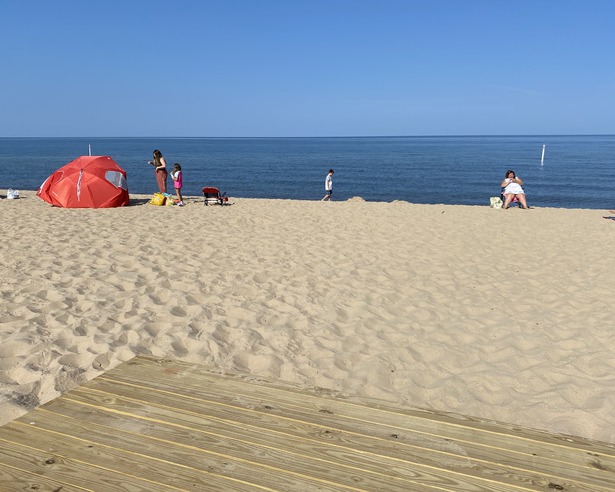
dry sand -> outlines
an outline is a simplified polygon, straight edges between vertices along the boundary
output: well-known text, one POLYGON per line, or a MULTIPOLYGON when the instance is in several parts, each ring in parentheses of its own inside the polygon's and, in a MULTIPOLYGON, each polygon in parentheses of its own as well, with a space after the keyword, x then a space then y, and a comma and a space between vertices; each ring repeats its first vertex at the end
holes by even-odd
POLYGON ((226 371, 236 371, 336 390, 345 395, 379 398, 416 407, 446 411, 615 443, 615 261, 609 247, 615 242, 615 221, 602 219, 609 211, 552 209, 498 210, 482 207, 365 202, 359 199, 330 203, 278 200, 232 199, 232 207, 207 206, 192 197, 186 207, 153 207, 144 196, 133 196, 130 207, 101 210, 55 209, 27 191, 17 200, 0 199, 0 425, 141 353, 201 363, 226 371))

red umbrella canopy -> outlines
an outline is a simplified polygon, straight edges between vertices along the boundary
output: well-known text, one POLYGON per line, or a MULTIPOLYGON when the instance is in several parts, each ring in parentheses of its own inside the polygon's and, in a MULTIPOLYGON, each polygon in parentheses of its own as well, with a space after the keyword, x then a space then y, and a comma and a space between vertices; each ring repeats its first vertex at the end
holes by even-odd
POLYGON ((40 198, 55 206, 67 208, 105 208, 123 206, 129 204, 129 198, 126 173, 110 156, 81 156, 60 168, 56 171, 42 184, 37 193, 40 198))

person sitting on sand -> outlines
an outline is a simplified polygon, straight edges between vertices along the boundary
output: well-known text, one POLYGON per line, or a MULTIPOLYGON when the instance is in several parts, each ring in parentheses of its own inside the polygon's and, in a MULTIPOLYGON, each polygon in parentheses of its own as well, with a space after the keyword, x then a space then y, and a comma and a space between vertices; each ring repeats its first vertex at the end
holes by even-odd
POLYGON ((512 201, 516 197, 519 201, 523 209, 528 209, 524 191, 522 187, 523 182, 516 174, 513 170, 506 170, 505 179, 501 182, 501 187, 504 188, 503 192, 505 199, 503 206, 503 209, 507 209, 512 201))

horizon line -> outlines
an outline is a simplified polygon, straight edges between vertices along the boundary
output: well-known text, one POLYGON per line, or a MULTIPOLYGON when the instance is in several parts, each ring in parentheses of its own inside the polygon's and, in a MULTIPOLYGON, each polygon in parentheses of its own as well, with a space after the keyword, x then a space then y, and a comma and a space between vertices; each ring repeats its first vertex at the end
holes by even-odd
POLYGON ((44 136, 40 135, 34 136, 0 136, 0 139, 4 139, 17 138, 21 139, 36 138, 51 138, 100 139, 135 139, 139 138, 148 139, 293 139, 297 138, 306 139, 312 138, 316 139, 337 138, 440 138, 495 137, 559 137, 582 136, 615 136, 615 133, 573 133, 567 134, 563 133, 545 134, 435 134, 431 135, 427 134, 407 135, 347 135, 325 136, 91 136, 44 136))

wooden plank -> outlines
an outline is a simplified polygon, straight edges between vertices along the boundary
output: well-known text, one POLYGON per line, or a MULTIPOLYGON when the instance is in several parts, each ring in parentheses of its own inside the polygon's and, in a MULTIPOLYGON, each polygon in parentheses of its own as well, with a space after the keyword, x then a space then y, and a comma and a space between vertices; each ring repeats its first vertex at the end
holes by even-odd
MULTIPOLYGON (((509 459, 504 452, 496 452, 482 460, 430 448, 436 444, 424 442, 422 446, 408 445, 395 439, 383 439, 365 427, 358 432, 339 429, 328 415, 320 417, 324 424, 310 423, 298 417, 288 418, 239 407, 234 409, 224 405, 203 406, 203 402, 183 401, 181 395, 159 395, 151 405, 151 391, 133 386, 125 388, 123 393, 114 390, 122 388, 99 380, 96 388, 81 388, 70 395, 72 401, 96 409, 100 402, 107 400, 107 408, 127 409, 131 414, 145 417, 155 415, 157 419, 195 428, 192 419, 196 416, 205 424, 208 431, 215 429, 217 433, 242 439, 258 440, 261 433, 265 442, 270 442, 273 435, 278 443, 291 442, 305 452, 309 451, 316 456, 326 456, 330 454, 339 458, 331 466, 340 467, 350 463, 361 465, 365 470, 401 469, 400 461, 413 473, 425 473, 425 470, 440 469, 464 470, 462 475, 492 481, 497 480, 510 485, 525 486, 534 491, 535 484, 566 486, 566 490, 587 490, 588 481, 595 486, 604 485, 603 490, 611 490, 611 483, 597 470, 591 470, 592 476, 582 475, 583 479, 579 482, 580 469, 571 474, 565 466, 554 467, 552 462, 547 461, 544 473, 537 473, 533 466, 515 460, 514 465, 501 465, 500 459, 509 459), (112 394, 98 391, 107 385, 112 394), (345 459, 339 462, 340 452, 345 459)), ((96 421, 100 422, 104 417, 98 416, 96 421)), ((399 472, 388 472, 394 477, 399 472)), ((542 460, 538 457, 533 457, 538 463, 542 460)), ((456 477, 462 472, 455 471, 456 477)))
MULTIPOLYGON (((60 482, 60 490, 64 492, 64 487, 70 490, 85 490, 95 492, 116 492, 120 490, 129 490, 136 492, 145 492, 150 491, 161 492, 170 490, 150 480, 145 481, 137 479, 129 474, 121 473, 116 473, 113 469, 85 464, 78 459, 67 459, 59 452, 53 453, 49 451, 50 443, 46 441, 41 449, 36 446, 30 446, 1 438, 0 443, 0 463, 5 466, 9 466, 16 470, 22 470, 28 477, 35 476, 37 481, 47 486, 60 482)), ((37 433, 30 433, 25 436, 25 442, 35 442, 37 433)), ((3 437, 6 433, 7 429, 11 429, 11 422, 1 428, 3 437)), ((17 482, 22 488, 22 479, 17 482)))
MULTIPOLYGON (((541 440, 536 442, 526 436, 510 436, 507 431, 503 436, 490 430, 485 433, 480 429, 468 429, 455 422, 451 425, 446 424, 437 432, 424 432, 431 429, 431 420, 427 418, 407 417, 405 409, 383 411, 345 401, 327 400, 304 394, 285 391, 270 393, 267 388, 210 375, 205 385, 199 374, 195 374, 192 365, 185 373, 173 363, 156 374, 156 379, 148 381, 149 387, 157 386, 159 398, 165 391, 177 399, 181 393, 187 394, 185 398, 206 399, 224 404, 230 402, 239 407, 259 409, 263 412, 284 415, 293 415, 308 422, 313 420, 312 414, 320 415, 327 411, 327 425, 346 425, 355 429, 370 425, 381 426, 381 430, 372 430, 372 434, 390 437, 393 433, 398 441, 422 446, 435 445, 444 445, 451 449, 458 445, 463 457, 480 461, 505 460, 509 466, 518 466, 522 463, 528 463, 545 473, 561 470, 571 479, 592 476, 604 484, 615 485, 615 454, 608 444, 598 442, 596 451, 592 446, 594 441, 581 440, 583 445, 579 448, 574 442, 558 439, 541 440), (415 424, 422 429, 416 431, 415 424)), ((126 372, 116 376, 112 374, 99 377, 100 383, 105 380, 124 383, 138 387, 142 382, 138 375, 134 377, 126 372)), ((149 378, 153 374, 150 367, 149 378)))
POLYGON ((86 439, 82 436, 99 436, 90 428, 95 424, 72 421, 62 418, 62 424, 79 436, 72 436, 70 431, 55 431, 15 421, 2 428, 4 436, 8 434, 11 440, 0 439, 0 450, 2 462, 8 462, 38 476, 41 481, 51 478, 57 481, 59 477, 75 486, 98 492, 116 492, 121 489, 133 492, 184 490, 214 491, 227 490, 246 492, 277 490, 210 471, 198 470, 188 465, 173 462, 166 450, 159 447, 152 449, 136 435, 129 435, 130 446, 125 448, 121 433, 106 428, 105 444, 93 439, 86 439))
MULTIPOLYGON (((278 404, 286 403, 291 407, 299 402, 299 408, 308 408, 331 411, 333 406, 337 414, 350 419, 362 419, 366 417, 376 422, 389 422, 393 426, 402 426, 411 423, 412 428, 437 437, 454 438, 459 434, 462 441, 469 428, 477 432, 472 434, 478 444, 484 440, 490 447, 496 435, 498 441, 506 439, 506 447, 517 446, 522 453, 529 443, 545 443, 558 446, 558 455, 567 449, 588 451, 597 454, 604 454, 604 459, 615 459, 615 445, 572 436, 562 436, 538 430, 523 428, 504 423, 486 421, 465 416, 415 409, 362 399, 358 402, 350 399, 332 398, 323 399, 317 390, 315 395, 295 385, 276 382, 265 382, 261 379, 237 375, 220 375, 205 367, 174 360, 158 359, 145 356, 139 356, 126 363, 126 367, 117 372, 111 371, 98 377, 141 384, 148 382, 163 389, 159 384, 167 383, 166 388, 187 394, 201 390, 225 396, 235 395, 235 400, 240 401, 241 397, 258 398, 264 401, 275 399, 278 404), (155 373, 155 380, 150 380, 155 373)), ((321 390, 328 396, 335 392, 321 390)))
MULTIPOLYGON (((370 425, 381 426, 380 432, 384 437, 394 433, 397 439, 401 438, 403 432, 406 438, 422 442, 429 440, 443 442, 454 440, 459 444, 471 446, 485 446, 491 451, 496 440, 491 432, 486 435, 480 434, 480 429, 467 429, 462 426, 454 425, 449 434, 447 426, 439 433, 414 429, 415 419, 407 419, 402 409, 398 412, 387 411, 386 415, 375 413, 372 408, 343 401, 337 402, 318 398, 312 407, 309 395, 302 394, 291 401, 286 398, 279 398, 275 395, 263 394, 263 388, 258 390, 256 395, 250 394, 252 385, 245 384, 240 388, 236 388, 222 380, 222 387, 202 384, 186 387, 186 378, 181 378, 179 386, 172 378, 165 385, 158 377, 155 382, 147 382, 145 387, 161 395, 166 391, 173 396, 183 395, 187 398, 204 399, 224 405, 233 404, 239 407, 252 408, 283 415, 293 415, 310 420, 315 413, 325 413, 329 415, 328 420, 338 419, 341 424, 345 423, 354 428, 370 425), (466 441, 470 431, 473 441, 466 441)), ((579 455, 586 457, 586 451, 573 447, 569 444, 561 448, 558 441, 557 447, 547 443, 545 449, 558 461, 578 466, 579 455)), ((524 436, 506 444, 498 436, 497 442, 509 452, 515 451, 529 458, 533 458, 542 442, 535 443, 524 436), (528 448, 528 441, 534 448, 528 448)), ((139 378, 133 378, 123 375, 118 378, 99 377, 91 387, 96 388, 99 382, 108 381, 114 384, 119 382, 136 387, 143 386, 139 378)), ((427 416, 419 419, 420 427, 429 429, 430 420, 427 416)), ((615 456, 605 454, 606 465, 615 465, 615 456)), ((462 455, 467 456, 465 447, 462 455)))
POLYGON ((37 475, 18 468, 14 468, 6 464, 0 463, 0 490, 5 492, 18 490, 40 492, 95 492, 91 489, 87 489, 80 487, 76 487, 45 477, 42 482, 37 475))
POLYGON ((203 366, 139 356, 0 429, 0 491, 4 481, 18 480, 20 490, 58 490, 65 491, 157 490, 310 491, 516 492, 553 490, 605 492, 615 490, 615 445, 442 413, 413 409, 371 400, 332 397, 334 392, 317 388, 313 392, 285 382, 265 382, 252 376, 222 375, 203 366))
MULTIPOLYGON (((138 428, 139 446, 147 446, 149 455, 155 455, 157 446, 148 442, 157 443, 164 447, 164 453, 171 453, 175 462, 209 459, 208 469, 220 464, 214 460, 237 461, 233 466, 234 477, 240 467, 252 466, 245 474, 257 483, 274 484, 275 490, 306 490, 317 486, 319 490, 346 490, 429 491, 438 490, 477 490, 475 485, 470 486, 472 480, 465 481, 463 476, 442 477, 439 470, 434 471, 420 466, 413 470, 402 460, 383 459, 373 453, 367 456, 348 450, 331 451, 317 446, 308 449, 305 445, 294 440, 273 439, 270 434, 264 433, 259 437, 237 428, 231 433, 209 422, 202 422, 198 416, 188 416, 177 423, 172 411, 168 414, 154 407, 138 406, 147 416, 139 418, 134 412, 135 408, 125 408, 122 401, 117 401, 123 414, 122 427, 138 428), (190 453, 184 456, 182 447, 189 449, 190 453), (290 482, 282 483, 285 475, 290 482)), ((116 427, 118 416, 106 407, 90 408, 92 422, 87 425, 90 440, 108 445, 121 439, 121 448, 131 450, 136 440, 134 434, 116 427)), ((72 428, 68 417, 74 410, 74 406, 48 408, 46 411, 57 415, 47 415, 36 427, 49 426, 62 433, 68 435, 73 432, 80 434, 81 430, 72 428)), ((479 490, 493 490, 510 491, 508 487, 479 488, 479 490)))

